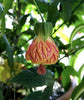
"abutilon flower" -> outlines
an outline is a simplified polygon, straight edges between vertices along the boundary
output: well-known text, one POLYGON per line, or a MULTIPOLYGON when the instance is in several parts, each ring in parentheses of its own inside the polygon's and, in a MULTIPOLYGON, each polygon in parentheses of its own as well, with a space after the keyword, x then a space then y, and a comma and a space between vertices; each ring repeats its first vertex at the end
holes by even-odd
POLYGON ((37 30, 35 31, 37 34, 36 38, 34 39, 32 43, 31 43, 27 49, 25 56, 27 60, 31 60, 32 62, 32 63, 36 64, 40 64, 40 65, 37 70, 37 73, 42 74, 46 72, 44 66, 45 65, 50 65, 56 63, 58 61, 59 53, 58 49, 53 40, 50 38, 49 33, 51 33, 52 28, 51 30, 51 24, 47 22, 48 23, 41 23, 37 24, 35 29, 37 30))
POLYGON ((38 64, 44 64, 48 65, 56 63, 58 59, 59 53, 58 49, 53 40, 49 37, 48 37, 46 41, 43 40, 40 35, 38 35, 31 44, 28 48, 26 52, 26 56, 25 54, 27 60, 31 60, 33 62, 31 63, 38 64))

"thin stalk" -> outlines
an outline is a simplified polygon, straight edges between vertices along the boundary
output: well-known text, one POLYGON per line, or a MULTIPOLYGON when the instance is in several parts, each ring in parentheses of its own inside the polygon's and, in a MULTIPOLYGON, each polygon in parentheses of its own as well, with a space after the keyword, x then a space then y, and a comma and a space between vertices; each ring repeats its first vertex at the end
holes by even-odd
POLYGON ((43 23, 44 21, 44 20, 42 16, 39 8, 35 0, 33 0, 34 4, 35 4, 40 15, 42 20, 43 23))
POLYGON ((14 100, 15 100, 16 96, 16 88, 15 84, 13 84, 14 92, 14 100))

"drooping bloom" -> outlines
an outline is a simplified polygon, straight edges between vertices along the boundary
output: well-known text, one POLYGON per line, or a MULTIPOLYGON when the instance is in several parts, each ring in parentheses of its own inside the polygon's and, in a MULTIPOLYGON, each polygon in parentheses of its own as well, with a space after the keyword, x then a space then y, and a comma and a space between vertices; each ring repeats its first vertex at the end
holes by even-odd
POLYGON ((44 22, 42 23, 37 23, 35 26, 35 32, 37 36, 29 46, 27 49, 25 56, 27 60, 29 60, 33 62, 31 63, 38 64, 39 64, 39 66, 37 70, 37 73, 40 74, 45 74, 46 72, 45 66, 43 65, 50 65, 56 63, 58 61, 59 53, 58 49, 54 42, 50 37, 49 35, 52 31, 52 24, 49 22, 44 22))
POLYGON ((39 35, 38 35, 31 44, 28 48, 26 52, 26 55, 25 56, 27 60, 31 60, 33 62, 31 63, 38 64, 44 64, 48 65, 56 63, 58 61, 59 53, 58 49, 53 40, 52 40, 49 36, 45 42, 42 37, 39 35))

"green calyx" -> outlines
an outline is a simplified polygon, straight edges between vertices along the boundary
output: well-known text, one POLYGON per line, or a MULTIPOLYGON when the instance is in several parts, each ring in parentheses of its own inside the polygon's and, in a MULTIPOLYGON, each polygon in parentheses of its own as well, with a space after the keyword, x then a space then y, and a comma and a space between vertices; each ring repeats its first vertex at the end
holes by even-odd
POLYGON ((51 23, 49 22, 43 22, 41 23, 36 23, 34 30, 35 30, 36 35, 41 35, 42 38, 46 41, 48 37, 52 31, 53 27, 51 23))

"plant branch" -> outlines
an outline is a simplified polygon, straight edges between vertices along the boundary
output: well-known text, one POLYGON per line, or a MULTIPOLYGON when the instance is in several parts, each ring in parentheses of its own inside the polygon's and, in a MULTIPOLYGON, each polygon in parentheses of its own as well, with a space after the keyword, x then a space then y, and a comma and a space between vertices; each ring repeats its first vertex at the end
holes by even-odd
POLYGON ((68 56, 64 55, 63 57, 59 59, 59 61, 64 58, 68 56))
POLYGON ((17 85, 13 84, 14 92, 14 100, 15 100, 16 96, 16 86, 17 85))
POLYGON ((34 4, 35 4, 40 15, 42 20, 43 23, 44 21, 44 20, 42 16, 39 8, 35 0, 33 0, 34 4))
POLYGON ((81 49, 84 48, 84 44, 83 46, 81 46, 77 49, 76 50, 72 49, 66 54, 61 58, 60 57, 59 61, 65 57, 69 57, 67 56, 72 55, 74 54, 81 49))
MULTIPOLYGON (((81 6, 82 2, 82 0, 81 1, 72 12, 72 14, 81 6)), ((67 21, 63 22, 56 30, 54 30, 53 34, 63 26, 66 22, 67 21)))
POLYGON ((65 23, 64 21, 56 30, 54 30, 53 34, 62 27, 65 23))

